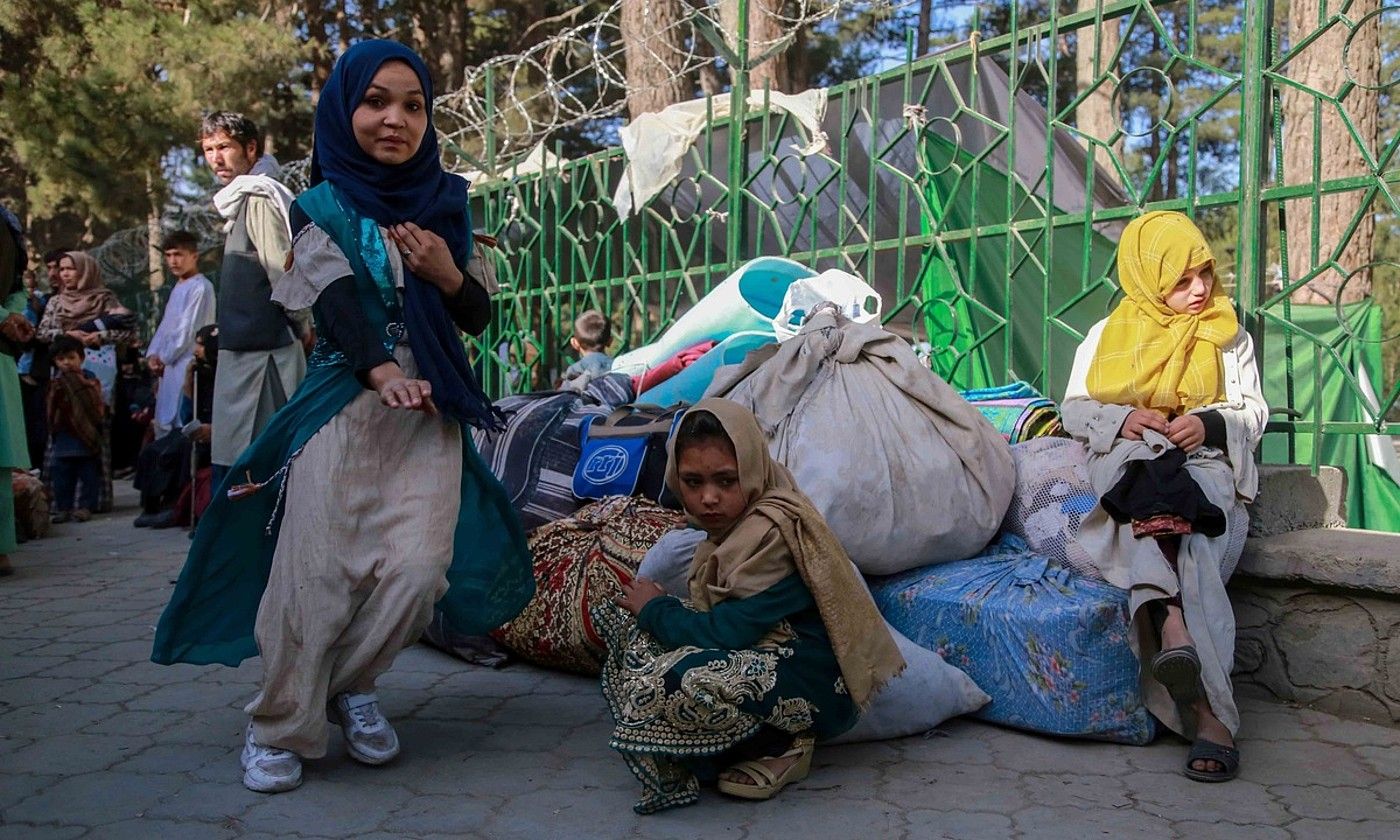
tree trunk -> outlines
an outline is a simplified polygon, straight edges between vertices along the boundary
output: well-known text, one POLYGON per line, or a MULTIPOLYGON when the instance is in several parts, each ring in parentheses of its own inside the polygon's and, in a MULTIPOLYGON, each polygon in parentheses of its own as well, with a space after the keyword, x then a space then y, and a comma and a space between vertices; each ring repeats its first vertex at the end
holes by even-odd
MULTIPOLYGON (((1291 282, 1312 272, 1316 266, 1330 259, 1339 245, 1344 245, 1336 260, 1342 271, 1328 270, 1292 294, 1293 302, 1317 304, 1358 301, 1370 295, 1370 271, 1361 271, 1342 287, 1345 274, 1369 264, 1373 260, 1374 215, 1366 212, 1349 241, 1342 242, 1347 228, 1363 207, 1364 189, 1321 196, 1316 260, 1312 240, 1312 202, 1310 198, 1287 203, 1288 268, 1291 282)), ((1321 147, 1321 164, 1318 179, 1322 181, 1367 174, 1363 157, 1336 108, 1323 102, 1318 134, 1314 137, 1314 96, 1286 86, 1282 90, 1283 173, 1285 185, 1314 184, 1313 163, 1314 143, 1321 147)), ((1360 83, 1376 86, 1380 76, 1380 44, 1378 18, 1358 31, 1344 62, 1343 50, 1348 30, 1336 25, 1286 65, 1286 73, 1297 82, 1327 94, 1335 93, 1345 79, 1344 68, 1360 83)), ((1379 91, 1354 87, 1341 103, 1362 141, 1375 151, 1379 137, 1379 91)), ((1291 0, 1288 21, 1289 43, 1296 44, 1318 28, 1319 0, 1291 0)), ((1380 0, 1355 0, 1346 12, 1355 21, 1380 7, 1380 0)), ((1339 4, 1330 3, 1329 12, 1339 4)))
POLYGON ((338 55, 343 53, 349 49, 352 34, 347 0, 339 0, 334 11, 334 19, 336 26, 338 45, 338 55))
MULTIPOLYGON (((932 0, 920 0, 918 14, 918 27, 916 35, 916 56, 922 56, 927 54, 929 48, 932 11, 932 0)), ((1085 2, 1091 2, 1091 0, 1080 0, 1081 4, 1085 2)))
MULTIPOLYGON (((1160 159, 1162 153, 1165 128, 1159 124, 1151 130, 1150 151, 1150 160, 1154 162, 1160 159)), ((1162 57, 1162 46, 1160 34, 1154 28, 1153 32, 1151 56, 1162 57)), ((1154 200, 1161 200, 1167 197, 1164 182, 1159 178, 1153 187, 1151 193, 1154 200)), ((1158 84, 1159 80, 1154 74, 1150 83, 1151 94, 1160 103, 1164 94, 1158 84)))
MULTIPOLYGON (((783 0, 748 0, 748 48, 751 62, 773 47, 786 32, 786 24, 774 13, 782 11, 783 0)), ((761 91, 766 85, 775 91, 796 93, 790 68, 790 51, 785 49, 752 69, 749 74, 750 90, 761 91)), ((731 48, 736 48, 739 18, 739 0, 725 0, 720 4, 721 26, 731 48)))
POLYGON ((327 28, 328 20, 324 6, 319 0, 303 0, 302 7, 308 35, 307 40, 311 50, 312 72, 310 78, 310 92, 313 106, 318 100, 320 92, 329 76, 335 59, 328 41, 327 28))
MULTIPOLYGON (((1121 42, 1120 19, 1103 21, 1103 27, 1096 32, 1093 28, 1083 28, 1078 31, 1078 40, 1075 55, 1076 82, 1080 93, 1092 86, 1097 78, 1117 72, 1114 56, 1121 42), (1096 33, 1098 64, 1096 69, 1095 40, 1096 33)), ((1076 109, 1076 125, 1083 133, 1104 141, 1115 132, 1112 97, 1116 86, 1110 79, 1096 88, 1076 109)), ((1077 11, 1093 11, 1102 0, 1077 0, 1077 11)), ((1121 155, 1123 145, 1121 139, 1112 145, 1113 150, 1121 155)), ((1090 150, 1090 154, 1096 157, 1094 147, 1086 141, 1082 141, 1090 150)))
POLYGON ((148 287, 154 293, 164 285, 161 219, 163 199, 157 187, 158 175, 148 171, 146 177, 148 202, 147 229, 148 245, 147 249, 148 267, 148 287))
POLYGON ((683 71, 687 50, 680 25, 686 15, 681 0, 622 0, 620 29, 624 44, 627 86, 627 100, 629 115, 633 119, 644 113, 658 111, 690 97, 691 85, 683 71))
MULTIPOLYGON (((710 61, 699 68, 697 75, 698 87, 702 95, 711 96, 717 96, 723 92, 725 82, 714 62, 710 61)), ((717 54, 713 45, 696 29, 693 46, 693 52, 697 59, 714 59, 717 54)), ((691 13, 703 13, 698 8, 691 13)))
POLYGON ((441 82, 438 91, 453 90, 461 84, 462 58, 462 48, 465 38, 465 20, 466 8, 460 5, 452 5, 444 10, 443 33, 445 43, 439 52, 438 66, 441 82))
POLYGON ((359 2, 359 25, 361 34, 366 37, 376 37, 379 33, 379 20, 380 10, 378 2, 359 2))
POLYGON ((411 41, 411 45, 420 55, 428 51, 429 43, 422 10, 415 9, 409 17, 408 34, 411 41))

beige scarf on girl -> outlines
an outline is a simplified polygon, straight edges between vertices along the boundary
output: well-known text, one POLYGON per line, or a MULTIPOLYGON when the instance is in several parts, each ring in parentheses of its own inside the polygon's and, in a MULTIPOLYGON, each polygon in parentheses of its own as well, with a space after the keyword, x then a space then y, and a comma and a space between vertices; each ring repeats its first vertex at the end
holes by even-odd
MULTIPOLYGON (((905 663, 855 566, 812 503, 798 490, 788 469, 771 458, 762 432, 752 412, 728 400, 712 398, 700 402, 689 411, 710 413, 719 421, 735 448, 741 483, 749 504, 737 523, 717 539, 711 538, 699 544, 692 564, 689 585, 691 602, 702 612, 729 598, 745 598, 763 591, 796 571, 813 594, 850 696, 863 710, 886 682, 904 669, 905 663)), ((668 447, 667 483, 679 497, 681 489, 673 437, 668 447)))

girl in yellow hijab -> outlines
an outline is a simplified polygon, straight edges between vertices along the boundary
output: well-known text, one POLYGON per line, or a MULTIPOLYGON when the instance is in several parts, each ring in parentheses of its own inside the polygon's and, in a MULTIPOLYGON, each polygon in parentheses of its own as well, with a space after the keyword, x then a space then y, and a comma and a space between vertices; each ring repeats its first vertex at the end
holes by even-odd
POLYGON ((1214 256, 1199 229, 1181 213, 1156 211, 1133 220, 1123 232, 1118 251, 1119 283, 1125 297, 1106 321, 1088 376, 1088 393, 1100 402, 1127 405, 1169 418, 1224 400, 1221 349, 1233 341, 1240 328, 1232 304, 1214 277, 1214 256))
POLYGON ((752 412, 728 400, 711 398, 690 408, 670 444, 667 480, 696 527, 708 533, 692 560, 686 601, 666 595, 652 581, 638 580, 627 586, 617 604, 597 607, 592 615, 609 647, 601 684, 616 724, 611 742, 643 785, 643 795, 633 809, 642 814, 696 802, 700 779, 717 779, 721 792, 748 799, 766 799, 808 774, 815 740, 833 737, 849 729, 882 685, 901 671, 905 663, 850 558, 784 466, 771 459, 764 434, 752 412))
POLYGON ((1224 582, 1237 560, 1248 518, 1243 506, 1258 490, 1253 453, 1268 418, 1249 335, 1240 328, 1233 306, 1215 276, 1215 257, 1200 230, 1180 212, 1148 212, 1127 225, 1120 240, 1117 265, 1123 298, 1107 319, 1094 326, 1079 349, 1062 409, 1066 431, 1087 445, 1089 474, 1102 502, 1081 522, 1078 538, 1110 583, 1129 590, 1134 625, 1133 646, 1143 664, 1142 691, 1149 710, 1177 733, 1196 739, 1183 772, 1195 781, 1225 781, 1236 775, 1240 757, 1232 739, 1239 722, 1229 677, 1236 632, 1224 582))

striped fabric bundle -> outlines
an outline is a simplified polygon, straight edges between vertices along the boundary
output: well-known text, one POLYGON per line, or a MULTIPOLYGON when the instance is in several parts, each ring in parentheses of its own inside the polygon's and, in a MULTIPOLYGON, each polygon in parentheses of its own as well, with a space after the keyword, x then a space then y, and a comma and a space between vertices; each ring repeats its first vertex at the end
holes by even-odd
POLYGON ((1030 385, 1021 381, 1002 386, 961 391, 961 396, 974 406, 1012 445, 1038 437, 1053 436, 1060 437, 1064 436, 1056 403, 1042 396, 1030 385))
POLYGON ((572 494, 573 473, 580 457, 579 428, 586 417, 605 417, 618 407, 634 399, 630 376, 610 373, 591 381, 583 392, 548 392, 510 396, 497 401, 496 405, 506 416, 505 429, 496 433, 473 428, 473 440, 483 460, 505 487, 526 531, 573 514, 583 503, 572 494))

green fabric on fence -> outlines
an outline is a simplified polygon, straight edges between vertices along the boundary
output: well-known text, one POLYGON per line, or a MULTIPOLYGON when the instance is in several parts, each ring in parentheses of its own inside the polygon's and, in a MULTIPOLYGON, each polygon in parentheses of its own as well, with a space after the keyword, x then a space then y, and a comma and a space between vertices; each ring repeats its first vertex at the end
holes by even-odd
MULTIPOLYGON (((1018 377, 1056 399, 1063 393, 1080 339, 1067 330, 1046 328, 1053 319, 1083 333, 1108 313, 1115 289, 1096 280, 1110 273, 1116 252, 1116 243, 1079 223, 1054 228, 1047 243, 1041 229, 1022 233, 990 233, 933 247, 920 279, 925 303, 924 324, 934 343, 956 351, 933 356, 933 369, 959 390, 996 386, 1018 377), (1050 263, 1041 264, 1049 247, 1050 263), (1009 321, 997 313, 1009 312, 1009 321)), ((1041 201, 983 158, 975 158, 942 137, 925 133, 923 165, 929 174, 925 205, 934 217, 921 219, 923 231, 968 229, 1025 220, 1044 220, 1041 201)))
MULTIPOLYGON (((1298 328, 1292 339, 1292 362, 1294 394, 1290 404, 1306 414, 1297 421, 1300 427, 1317 419, 1311 412, 1316 405, 1324 406, 1323 422, 1364 422, 1359 401, 1346 371, 1358 374, 1358 365, 1364 366, 1374 391, 1380 393, 1378 376, 1382 368, 1380 340, 1385 331, 1381 309, 1368 300, 1343 309, 1350 331, 1339 324, 1335 307, 1293 305, 1287 319, 1298 328), (1312 334, 1323 347, 1322 364, 1319 370, 1313 342, 1297 332, 1312 334), (1316 385, 1321 382, 1321 400, 1315 400, 1316 385), (1337 358, 1333 358, 1327 348, 1335 348, 1337 358)), ((1347 477, 1347 516, 1350 527, 1400 532, 1400 487, 1384 469, 1371 464, 1364 436, 1352 434, 1326 434, 1317 453, 1319 463, 1343 468, 1347 477)), ((1265 395, 1271 406, 1287 406, 1288 334, 1291 330, 1277 323, 1266 322, 1262 368, 1265 395)), ((1313 461, 1316 434, 1301 431, 1294 436, 1294 455, 1290 458, 1287 434, 1273 432, 1264 437, 1262 452, 1263 462, 1309 464, 1313 461)))
MULTIPOLYGON (((938 248, 925 249, 919 284, 923 298, 921 309, 926 337, 931 347, 947 349, 930 358, 930 366, 956 388, 967 390, 995 387, 1000 379, 989 369, 986 354, 975 342, 976 334, 969 328, 973 322, 971 307, 963 294, 959 294, 958 280, 938 248)), ((928 236, 946 219, 948 211, 942 192, 930 179, 924 198, 928 213, 920 214, 920 232, 928 236)), ((955 155, 956 149, 941 137, 932 134, 920 147, 922 165, 931 172, 941 164, 935 163, 933 149, 939 149, 939 158, 955 155)))

